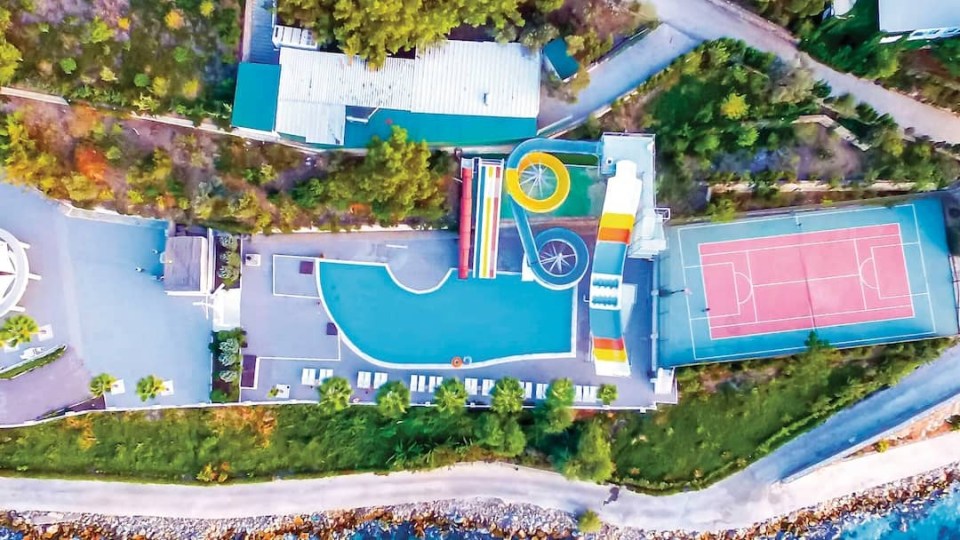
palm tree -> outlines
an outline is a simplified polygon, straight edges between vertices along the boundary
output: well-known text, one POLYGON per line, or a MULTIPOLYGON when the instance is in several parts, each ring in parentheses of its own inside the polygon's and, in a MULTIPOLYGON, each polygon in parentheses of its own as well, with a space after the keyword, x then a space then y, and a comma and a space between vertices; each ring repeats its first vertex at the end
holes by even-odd
POLYGON ((547 391, 547 395, 546 400, 548 405, 553 406, 563 406, 568 407, 573 405, 575 394, 574 386, 572 380, 567 378, 556 379, 551 382, 547 391))
POLYGON ((102 397, 105 393, 109 392, 112 386, 118 379, 107 373, 101 373, 92 379, 89 386, 90 392, 94 398, 102 397))
POLYGON ((330 414, 344 410, 349 406, 353 391, 351 385, 345 378, 339 377, 331 377, 324 380, 318 389, 319 397, 319 404, 322 411, 327 414, 330 414))
POLYGON ((155 375, 150 375, 141 379, 137 382, 136 391, 137 395, 145 402, 158 396, 164 390, 164 381, 155 375))
POLYGON ((398 418, 404 414, 409 406, 410 402, 410 391, 401 381, 392 381, 381 386, 376 395, 376 402, 378 409, 385 417, 393 419, 398 418))
POLYGON ((463 411, 466 404, 467 396, 466 390, 462 382, 455 378, 446 378, 435 391, 435 400, 437 407, 437 411, 446 415, 452 415, 463 411))
POLYGON ((0 342, 7 344, 10 347, 17 347, 32 340, 33 335, 39 332, 39 327, 34 319, 26 315, 15 315, 7 318, 0 330, 0 342))
POLYGON ((598 397, 603 404, 608 406, 618 399, 618 389, 616 385, 612 384, 601 384, 598 393, 598 397))
POLYGON ((522 409, 524 397, 524 391, 522 386, 517 379, 509 377, 505 377, 500 379, 496 382, 492 391, 491 409, 497 414, 506 415, 519 413, 522 409))

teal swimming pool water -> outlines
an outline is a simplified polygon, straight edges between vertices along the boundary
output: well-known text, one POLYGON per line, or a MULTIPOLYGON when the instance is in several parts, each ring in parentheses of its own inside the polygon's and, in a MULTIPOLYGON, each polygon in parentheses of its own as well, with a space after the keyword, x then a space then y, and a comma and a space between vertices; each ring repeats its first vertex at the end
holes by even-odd
POLYGON ((547 289, 534 282, 523 282, 519 275, 500 275, 494 280, 458 280, 454 274, 433 291, 419 293, 400 287, 385 266, 324 261, 319 265, 319 289, 327 310, 348 343, 359 353, 373 360, 392 364, 439 365, 448 366, 454 356, 469 357, 474 363, 528 356, 570 356, 573 350, 574 328, 574 290, 555 291, 547 289))

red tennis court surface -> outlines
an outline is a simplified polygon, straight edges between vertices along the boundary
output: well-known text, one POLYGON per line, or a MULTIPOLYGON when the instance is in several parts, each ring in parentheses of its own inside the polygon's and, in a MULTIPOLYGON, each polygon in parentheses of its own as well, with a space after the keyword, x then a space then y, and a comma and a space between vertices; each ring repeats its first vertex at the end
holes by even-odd
POLYGON ((816 232, 792 234, 760 238, 699 244, 711 339, 716 339, 914 317, 913 308, 899 225, 889 224, 816 232))

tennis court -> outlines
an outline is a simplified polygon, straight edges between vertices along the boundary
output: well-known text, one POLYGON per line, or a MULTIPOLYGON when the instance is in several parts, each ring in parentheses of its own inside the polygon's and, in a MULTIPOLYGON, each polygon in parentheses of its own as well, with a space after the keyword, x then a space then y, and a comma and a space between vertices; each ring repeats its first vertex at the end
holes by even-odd
POLYGON ((674 228, 670 235, 671 249, 661 261, 661 311, 660 340, 661 364, 671 366, 787 354, 801 350, 811 330, 836 346, 855 346, 956 334, 957 310, 940 200, 931 198, 891 207, 871 207, 804 213, 674 228))

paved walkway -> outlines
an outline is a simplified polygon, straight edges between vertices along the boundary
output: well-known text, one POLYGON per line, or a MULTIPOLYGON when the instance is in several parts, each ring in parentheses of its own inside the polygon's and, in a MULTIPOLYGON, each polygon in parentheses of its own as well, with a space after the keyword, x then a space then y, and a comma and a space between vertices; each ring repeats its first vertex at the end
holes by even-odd
POLYGON ((793 61, 800 57, 816 77, 829 83, 835 94, 849 93, 868 103, 881 113, 890 114, 904 129, 913 127, 917 134, 953 143, 960 143, 960 116, 917 101, 866 80, 842 73, 815 61, 797 49, 796 40, 760 17, 720 0, 646 0, 656 7, 658 17, 666 23, 699 40, 708 40, 726 37, 740 39, 755 48, 773 53, 785 60, 793 61))
POLYGON ((745 526, 802 508, 949 464, 960 455, 960 432, 831 466, 794 483, 749 490, 743 481, 728 481, 701 492, 656 497, 621 491, 617 501, 603 506, 610 493, 607 486, 569 481, 555 473, 495 464, 471 464, 423 473, 365 474, 310 480, 282 480, 268 483, 205 487, 154 484, 148 485, 102 482, 0 478, 0 509, 81 512, 123 515, 132 513, 169 517, 196 518, 231 518, 265 515, 283 515, 346 508, 438 500, 477 498, 495 498, 514 503, 530 503, 576 513, 586 508, 598 509, 603 519, 617 525, 659 530, 715 530, 745 526))
POLYGON ((555 98, 543 97, 537 126, 542 128, 561 123, 568 125, 581 123, 588 115, 606 107, 619 97, 633 90, 651 76, 665 68, 676 58, 695 48, 703 40, 691 38, 667 24, 661 24, 648 35, 611 59, 597 66, 590 71, 590 85, 579 93, 576 103, 569 103, 555 98))
POLYGON ((306 513, 321 510, 461 498, 497 498, 510 502, 528 502, 572 512, 588 508, 599 509, 603 518, 613 524, 650 529, 678 529, 711 530, 742 527, 818 503, 951 464, 960 457, 960 432, 820 468, 797 480, 786 483, 779 482, 815 462, 846 453, 960 391, 960 348, 954 348, 941 358, 904 379, 897 387, 876 394, 737 474, 702 491, 655 497, 622 491, 616 502, 603 506, 610 492, 607 486, 568 481, 554 473, 493 464, 473 464, 421 473, 363 474, 312 480, 292 480, 214 487, 151 485, 99 482, 0 478, 0 509, 127 514, 133 509, 147 515, 192 518, 220 518, 275 514, 306 513))

